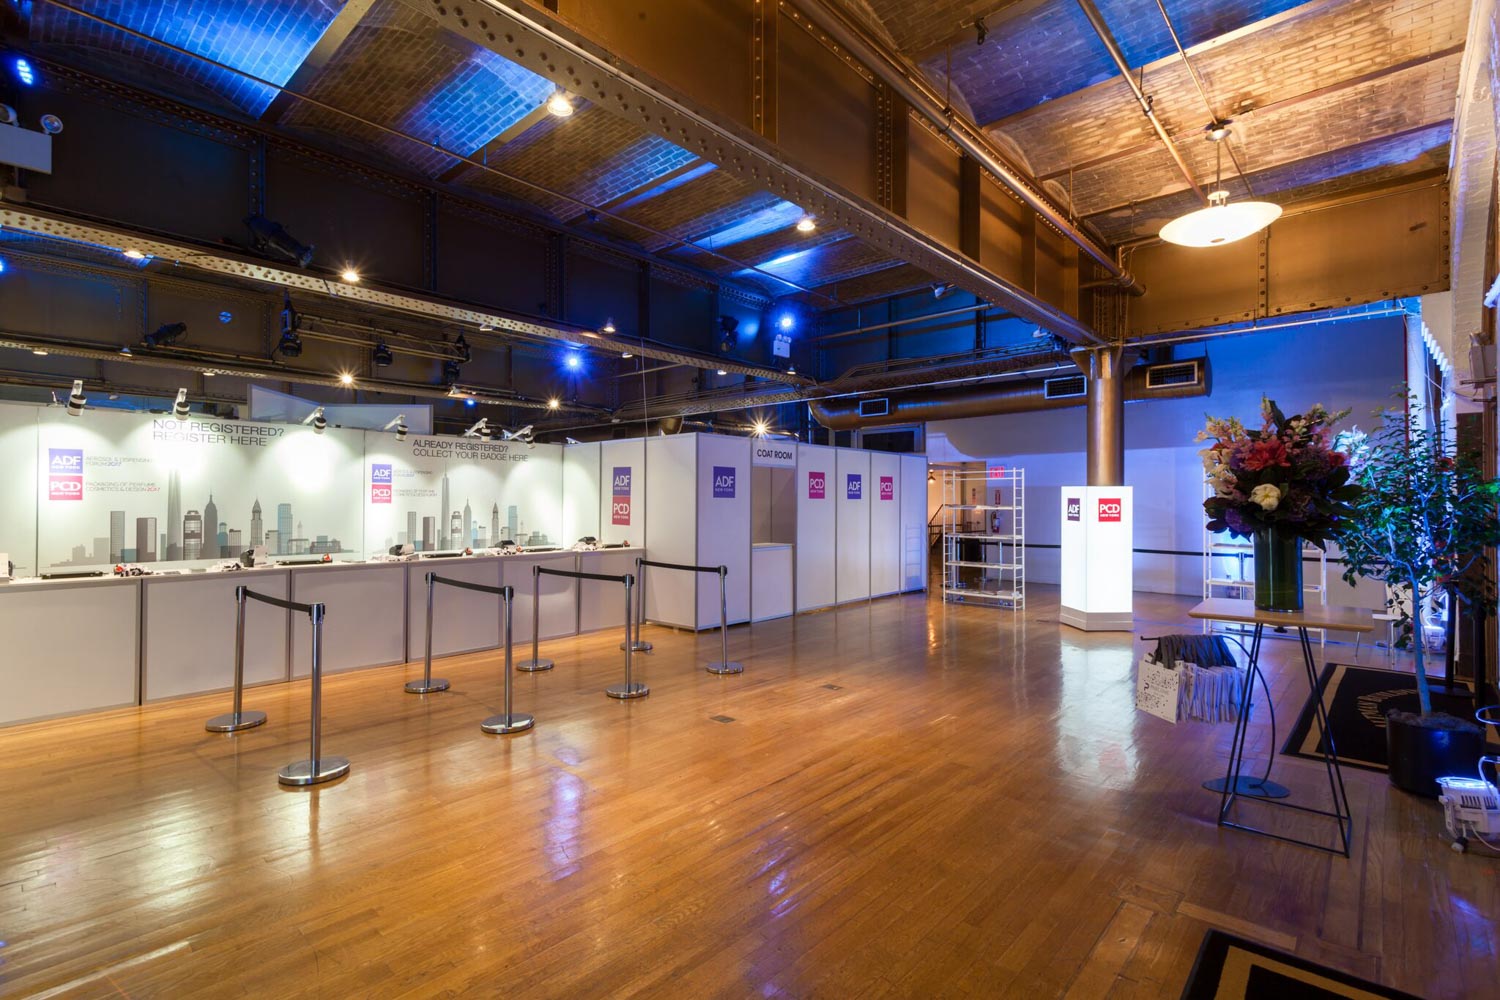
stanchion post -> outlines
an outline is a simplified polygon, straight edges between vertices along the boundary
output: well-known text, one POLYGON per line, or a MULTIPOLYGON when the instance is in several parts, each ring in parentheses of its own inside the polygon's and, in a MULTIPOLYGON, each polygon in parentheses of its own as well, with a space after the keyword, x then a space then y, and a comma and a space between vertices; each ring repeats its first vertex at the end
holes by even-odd
POLYGON ((711 674, 722 675, 743 673, 743 664, 728 660, 727 647, 727 566, 721 565, 718 569, 721 611, 721 661, 708 663, 706 670, 711 674))
POLYGON ((287 764, 278 774, 278 781, 284 785, 305 786, 326 782, 343 776, 349 772, 350 764, 346 758, 335 756, 324 757, 321 753, 321 670, 322 628, 326 605, 317 602, 311 606, 309 611, 312 635, 311 664, 311 725, 310 756, 308 760, 287 764))
POLYGON ((504 679, 503 684, 504 710, 502 714, 487 718, 480 725, 484 732, 494 734, 513 734, 531 729, 534 725, 534 715, 513 712, 513 652, 512 647, 513 587, 502 587, 502 643, 504 651, 504 679))
POLYGON ((625 700, 643 697, 649 694, 649 689, 646 685, 634 682, 632 674, 632 654, 635 647, 633 640, 631 624, 632 593, 635 577, 627 573, 624 577, 625 599, 625 625, 626 633, 623 645, 625 656, 625 680, 623 685, 612 685, 606 688, 607 696, 621 700, 625 700))
POLYGON ((236 613, 236 636, 235 641, 233 707, 232 712, 214 717, 205 723, 205 729, 210 732, 229 733, 251 728, 264 724, 268 718, 263 711, 242 711, 244 668, 245 626, 247 601, 245 585, 235 587, 236 613))
MULTIPOLYGON (((646 577, 644 561, 641 557, 637 557, 635 561, 637 585, 637 597, 635 603, 635 620, 633 648, 637 652, 650 652, 653 648, 653 644, 640 638, 643 623, 646 591, 646 577)), ((631 614, 631 610, 627 605, 627 623, 631 614)), ((626 647, 623 642, 620 647, 623 651, 626 647)))
POLYGON ((432 677, 432 649, 434 606, 434 595, 436 583, 436 573, 428 572, 425 577, 427 594, 426 599, 426 629, 423 680, 407 682, 403 688, 407 693, 422 694, 447 690, 450 685, 446 679, 432 677))
POLYGON ((518 664, 515 669, 525 672, 535 672, 549 670, 554 667, 554 662, 550 659, 539 658, 540 606, 540 565, 532 565, 533 585, 533 633, 531 658, 518 664))

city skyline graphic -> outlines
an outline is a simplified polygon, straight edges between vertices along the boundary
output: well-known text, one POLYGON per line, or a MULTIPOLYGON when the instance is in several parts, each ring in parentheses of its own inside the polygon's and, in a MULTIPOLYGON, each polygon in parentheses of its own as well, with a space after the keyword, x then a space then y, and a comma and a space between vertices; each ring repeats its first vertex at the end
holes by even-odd
POLYGON ((384 545, 387 550, 397 545, 412 544, 416 552, 490 548, 508 540, 523 546, 544 546, 555 544, 544 531, 527 531, 525 520, 520 517, 518 504, 505 506, 505 521, 501 520, 501 506, 496 498, 491 500, 488 523, 483 520, 484 509, 480 507, 480 518, 475 518, 470 496, 466 497, 461 508, 451 507, 451 484, 445 470, 441 478, 436 514, 427 514, 421 509, 409 508, 396 518, 397 533, 385 536, 384 545))

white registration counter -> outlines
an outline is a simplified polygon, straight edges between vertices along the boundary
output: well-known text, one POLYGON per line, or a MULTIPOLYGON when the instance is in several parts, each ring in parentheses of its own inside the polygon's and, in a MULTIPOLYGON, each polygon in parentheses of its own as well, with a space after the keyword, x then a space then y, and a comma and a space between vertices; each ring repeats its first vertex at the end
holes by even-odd
MULTIPOLYGON (((640 547, 577 553, 570 551, 377 563, 350 562, 214 573, 165 574, 132 578, 101 577, 50 581, 26 580, 0 585, 0 633, 7 643, 0 664, 0 725, 136 704, 164 698, 228 689, 232 685, 235 629, 235 588, 242 585, 269 596, 326 606, 323 641, 325 670, 348 670, 420 660, 424 651, 427 573, 492 586, 514 586, 514 643, 531 641, 533 566, 616 575, 632 572, 640 547)), ((306 675, 310 665, 310 624, 307 617, 250 600, 246 610, 246 684, 275 682, 306 675)), ((624 628, 623 585, 542 575, 539 611, 543 640, 604 628, 624 628)), ((438 587, 434 608, 434 656, 498 647, 500 633, 498 599, 458 588, 438 587)))

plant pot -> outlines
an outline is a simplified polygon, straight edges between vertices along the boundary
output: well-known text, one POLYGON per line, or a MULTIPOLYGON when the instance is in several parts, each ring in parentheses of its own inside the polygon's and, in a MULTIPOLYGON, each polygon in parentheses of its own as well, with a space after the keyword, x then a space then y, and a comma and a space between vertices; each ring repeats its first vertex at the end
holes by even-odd
POLYGON ((1392 784, 1405 791, 1435 799, 1440 793, 1436 778, 1448 776, 1474 777, 1483 748, 1483 733, 1476 724, 1441 712, 1424 715, 1397 710, 1386 715, 1388 774, 1392 784))
POLYGON ((1303 608, 1303 580, 1302 541, 1299 535, 1287 529, 1274 527, 1254 532, 1253 539, 1254 583, 1254 607, 1263 610, 1299 613, 1303 608))

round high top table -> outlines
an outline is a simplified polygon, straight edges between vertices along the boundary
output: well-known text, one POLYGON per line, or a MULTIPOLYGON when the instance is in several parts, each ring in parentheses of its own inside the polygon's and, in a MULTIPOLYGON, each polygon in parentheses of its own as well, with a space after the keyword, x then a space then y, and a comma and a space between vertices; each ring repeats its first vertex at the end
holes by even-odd
MULTIPOLYGON (((1334 741, 1316 670, 1308 630, 1314 628, 1367 634, 1374 629, 1373 614, 1370 610, 1337 606, 1315 606, 1294 613, 1259 610, 1249 599, 1211 598, 1200 603, 1188 613, 1194 619, 1253 625, 1248 663, 1242 689, 1241 706, 1247 706, 1260 670, 1258 663, 1265 626, 1295 630, 1299 640, 1313 704, 1333 807, 1332 812, 1282 799, 1239 793, 1249 716, 1248 708, 1239 711, 1221 797, 1217 824, 1349 857, 1352 821, 1334 741), (1332 846, 1282 834, 1230 820, 1230 812, 1239 799, 1334 819, 1338 832, 1338 845, 1332 846)), ((1276 747, 1267 750, 1274 760, 1276 747)))

